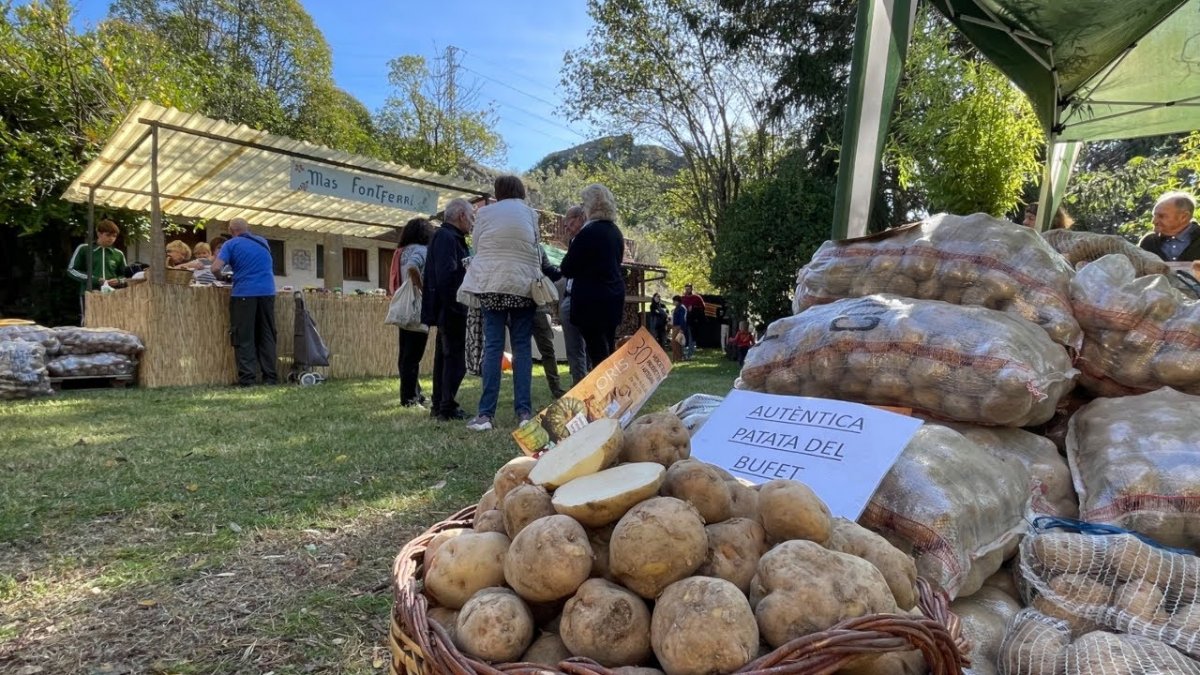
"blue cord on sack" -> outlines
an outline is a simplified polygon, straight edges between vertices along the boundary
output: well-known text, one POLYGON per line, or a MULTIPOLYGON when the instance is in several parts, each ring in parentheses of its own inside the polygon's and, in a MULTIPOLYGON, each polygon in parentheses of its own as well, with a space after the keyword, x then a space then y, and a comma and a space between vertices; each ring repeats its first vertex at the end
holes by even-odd
POLYGON ((1091 535, 1114 535, 1129 534, 1152 547, 1170 552, 1193 556, 1197 553, 1187 549, 1168 547, 1140 533, 1111 525, 1088 522, 1071 518, 1044 516, 1039 516, 1033 520, 1032 526, 1038 531, 1055 530, 1063 530, 1075 533, 1091 535))

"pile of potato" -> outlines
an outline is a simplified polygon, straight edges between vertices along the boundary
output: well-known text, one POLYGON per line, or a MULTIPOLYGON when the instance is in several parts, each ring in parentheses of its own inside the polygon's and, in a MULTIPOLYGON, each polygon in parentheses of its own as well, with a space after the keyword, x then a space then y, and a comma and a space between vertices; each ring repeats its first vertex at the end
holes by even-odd
POLYGON ((1043 232, 1043 238, 1076 269, 1110 254, 1117 254, 1126 258, 1134 268, 1137 277, 1159 274, 1170 274, 1170 267, 1159 257, 1129 242, 1121 236, 1062 229, 1043 232))
MULTIPOLYGON (((826 505, 803 483, 779 479, 751 488, 717 467, 690 458, 690 436, 680 419, 668 411, 637 418, 625 432, 614 419, 595 420, 537 459, 520 457, 501 467, 478 506, 473 529, 442 531, 428 544, 424 560, 424 590, 430 602, 429 618, 443 626, 463 653, 490 662, 524 661, 552 666, 574 654, 629 674, 659 668, 669 675, 729 673, 799 636, 825 630, 843 620, 869 614, 913 612, 917 601, 915 561, 879 536, 852 522, 832 518, 826 505)), ((923 661, 917 651, 866 657, 859 672, 902 673, 918 671, 923 661)))
POLYGON ((941 214, 914 225, 851 241, 826 241, 799 272, 793 308, 795 314, 817 305, 841 299, 882 293, 1000 310, 1040 325, 1057 344, 1079 349, 1081 333, 1071 310, 1068 287, 1074 269, 1034 231, 982 213, 963 217, 941 214))
POLYGON ((1083 385, 1098 396, 1117 396, 1148 391, 1167 386, 1200 395, 1200 301, 1191 300, 1171 285, 1167 277, 1159 275, 1138 277, 1134 266, 1122 255, 1110 255, 1082 268, 1071 285, 1072 302, 1085 336, 1078 361, 1083 385))
POLYGON ((131 375, 136 371, 137 360, 124 354, 108 353, 99 353, 95 354, 63 355, 50 359, 46 366, 51 377, 104 377, 127 376, 131 375))
POLYGON ((15 340, 21 340, 40 343, 45 349, 48 356, 57 354, 61 346, 54 329, 38 325, 20 325, 0 326, 0 342, 15 340))
POLYGON ((741 375, 741 388, 770 393, 822 397, 870 404, 902 406, 926 411, 942 419, 1005 426, 1026 426, 1044 423, 1053 417, 1057 403, 1073 388, 1076 371, 1066 350, 1033 324, 1014 316, 982 307, 965 307, 932 300, 915 300, 889 295, 877 295, 836 301, 773 322, 758 345, 749 351, 741 375))

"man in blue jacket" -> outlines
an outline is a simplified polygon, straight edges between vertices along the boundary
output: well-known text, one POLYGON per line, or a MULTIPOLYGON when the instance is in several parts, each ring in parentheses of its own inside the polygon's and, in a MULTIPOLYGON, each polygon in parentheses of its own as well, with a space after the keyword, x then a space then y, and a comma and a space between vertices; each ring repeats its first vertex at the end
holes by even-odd
POLYGON ((230 302, 230 322, 231 340, 235 350, 239 386, 249 386, 256 383, 260 370, 263 384, 277 384, 276 356, 275 289, 272 257, 267 239, 250 233, 248 222, 240 217, 229 221, 229 232, 233 237, 222 246, 211 267, 212 274, 218 275, 227 264, 234 272, 230 302))
POLYGON ((475 216, 473 206, 463 198, 451 200, 445 207, 443 224, 434 234, 428 246, 426 264, 424 272, 421 315, 422 323, 437 328, 434 363, 431 416, 442 421, 467 419, 468 415, 459 405, 456 399, 459 388, 466 373, 466 339, 467 307, 457 301, 456 297, 466 272, 467 258, 471 255, 465 237, 472 231, 475 216))

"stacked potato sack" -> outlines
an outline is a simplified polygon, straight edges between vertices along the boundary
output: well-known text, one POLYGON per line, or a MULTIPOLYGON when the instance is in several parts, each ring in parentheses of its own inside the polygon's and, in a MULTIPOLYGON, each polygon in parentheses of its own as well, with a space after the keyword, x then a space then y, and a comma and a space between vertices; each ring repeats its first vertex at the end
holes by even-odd
POLYGON ((1001 672, 1007 675, 1109 675, 1176 673, 1200 674, 1200 580, 1200 557, 1157 549, 1131 535, 1094 535, 1065 532, 1042 532, 1029 535, 1021 545, 1020 572, 1034 595, 1031 607, 1016 618, 1001 648, 1001 672))
POLYGON ((1080 328, 1072 314, 1068 285, 1074 273, 1070 264, 1033 230, 982 214, 963 217, 941 214, 918 224, 859 239, 844 241, 828 241, 817 250, 810 263, 799 271, 793 309, 798 314, 811 307, 841 299, 878 294, 891 294, 921 300, 937 300, 959 305, 995 309, 1040 325, 1056 343, 1078 350, 1081 339, 1080 328))
POLYGON ((25 398, 52 393, 46 366, 46 348, 39 342, 20 339, 0 340, 0 400, 25 398))
MULTIPOLYGON (((869 614, 910 612, 917 602, 916 568, 912 559, 879 536, 851 522, 833 519, 825 505, 803 483, 781 480, 750 488, 715 466, 690 459, 689 432, 673 413, 661 413, 636 419, 624 433, 616 420, 596 420, 537 459, 516 458, 497 471, 493 486, 479 503, 473 530, 450 530, 435 536, 425 551, 425 591, 434 606, 428 616, 444 628, 461 651, 492 663, 522 661, 553 665, 573 655, 591 658, 609 668, 659 667, 669 675, 733 672, 792 639, 826 629, 843 620, 869 614)), ((860 671, 882 674, 920 672, 923 659, 915 652, 867 657, 860 671)))
POLYGON ((140 354, 144 351, 144 346, 136 335, 122 330, 106 328, 95 329, 76 327, 60 327, 55 329, 56 336, 61 345, 60 353, 46 364, 50 374, 55 377, 106 377, 129 376, 135 372, 140 354))
POLYGON ((1081 269, 1071 285, 1071 297, 1075 313, 1086 336, 1078 361, 1083 385, 1098 396, 1116 396, 1140 393, 1168 386, 1189 393, 1200 394, 1200 301, 1189 299, 1161 275, 1138 276, 1135 267, 1123 255, 1108 255, 1081 269))
POLYGON ((1138 532, 1167 545, 1200 550, 1200 397, 1165 388, 1147 394, 1118 398, 1099 398, 1084 406, 1071 418, 1067 439, 1067 453, 1074 481, 1079 493, 1081 518, 1090 522, 1108 523, 1138 532))
POLYGON ((1127 259, 1134 268, 1136 276, 1140 277, 1149 275, 1170 274, 1170 267, 1159 257, 1131 243, 1120 236, 1061 229, 1042 232, 1043 238, 1076 269, 1110 254, 1118 254, 1127 259))

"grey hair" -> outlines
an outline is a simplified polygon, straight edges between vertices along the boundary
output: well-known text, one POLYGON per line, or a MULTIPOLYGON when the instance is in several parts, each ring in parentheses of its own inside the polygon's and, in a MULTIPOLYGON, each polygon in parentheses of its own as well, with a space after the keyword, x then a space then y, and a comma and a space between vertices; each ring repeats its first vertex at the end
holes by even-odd
POLYGON ((454 198, 446 206, 444 210, 444 221, 450 223, 457 223, 461 218, 466 216, 471 211, 472 207, 468 201, 462 198, 454 198))
POLYGON ((608 187, 597 183, 586 186, 581 192, 582 205, 588 219, 593 220, 601 219, 616 221, 616 198, 608 187))
POLYGON ((568 219, 576 217, 581 217, 585 215, 583 207, 579 205, 573 205, 569 207, 564 215, 564 219, 568 219))
POLYGON ((1157 199, 1155 206, 1157 206, 1165 203, 1169 203, 1176 208, 1187 212, 1194 215, 1196 207, 1196 201, 1190 194, 1180 191, 1173 191, 1164 194, 1157 199))
POLYGON ((228 224, 229 229, 231 232, 242 231, 249 231, 250 227, 249 223, 243 218, 238 217, 230 220, 228 224))

